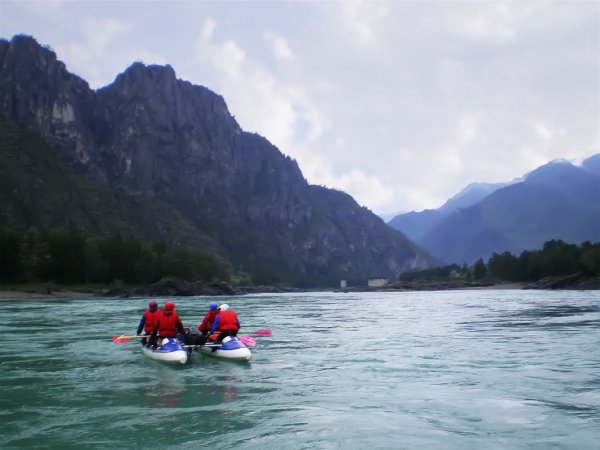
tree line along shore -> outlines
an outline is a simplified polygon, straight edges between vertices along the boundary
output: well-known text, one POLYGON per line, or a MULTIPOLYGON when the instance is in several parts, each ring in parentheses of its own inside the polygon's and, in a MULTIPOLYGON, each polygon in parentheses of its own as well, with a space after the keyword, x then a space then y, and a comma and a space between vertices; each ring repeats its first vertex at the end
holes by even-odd
MULTIPOLYGON (((204 295, 236 295, 251 293, 308 291, 338 289, 334 286, 309 289, 283 285, 277 286, 254 285, 247 274, 236 272, 209 254, 178 248, 169 250, 161 243, 147 245, 131 237, 114 236, 108 238, 86 237, 59 229, 40 234, 26 234, 1 228, 0 233, 0 298, 22 298, 44 296, 143 297, 204 295)), ((472 266, 452 264, 402 273, 397 280, 390 280, 385 286, 371 287, 358 283, 345 287, 343 291, 406 290, 433 290, 482 288, 569 289, 600 289, 600 243, 569 244, 559 240, 550 240, 539 250, 525 251, 517 256, 507 252, 492 255, 486 263, 480 258, 472 266)))

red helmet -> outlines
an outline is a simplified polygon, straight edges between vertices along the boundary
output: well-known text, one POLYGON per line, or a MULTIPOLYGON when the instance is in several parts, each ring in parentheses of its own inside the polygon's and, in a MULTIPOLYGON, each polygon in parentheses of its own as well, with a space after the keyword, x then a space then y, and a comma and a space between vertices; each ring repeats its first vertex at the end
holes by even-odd
POLYGON ((169 301, 164 304, 164 310, 167 311, 171 311, 173 310, 175 306, 173 302, 172 302, 169 301))
POLYGON ((152 308, 156 308, 157 306, 157 302, 155 300, 151 300, 148 304, 149 307, 152 308))

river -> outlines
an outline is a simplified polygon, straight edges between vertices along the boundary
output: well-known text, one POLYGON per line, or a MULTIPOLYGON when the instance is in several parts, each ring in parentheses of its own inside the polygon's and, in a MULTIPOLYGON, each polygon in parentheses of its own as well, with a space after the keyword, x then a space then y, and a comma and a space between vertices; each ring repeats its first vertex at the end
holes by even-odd
MULTIPOLYGON (((145 358, 135 342, 114 345, 112 335, 134 333, 148 299, 63 299, 0 301, 2 344, 0 348, 0 448, 50 448, 289 449, 598 449, 600 440, 600 291, 465 290, 461 291, 371 293, 308 293, 253 295, 217 298, 239 313, 243 335, 264 328, 272 330, 272 337, 257 337, 252 363, 233 363, 194 353, 186 365, 174 367, 145 358)), ((213 297, 175 298, 176 307, 186 326, 198 324, 213 297)))

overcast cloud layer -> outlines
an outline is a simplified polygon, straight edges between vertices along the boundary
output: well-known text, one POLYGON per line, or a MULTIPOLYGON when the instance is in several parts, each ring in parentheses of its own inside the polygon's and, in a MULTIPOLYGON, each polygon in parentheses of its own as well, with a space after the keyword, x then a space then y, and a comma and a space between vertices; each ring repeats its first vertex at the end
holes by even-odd
POLYGON ((265 136, 284 153, 296 159, 309 182, 347 191, 361 204, 380 214, 437 207, 471 182, 506 182, 556 158, 579 159, 600 152, 600 2, 564 1, 495 2, 318 1, 235 1, 46 1, 0 0, 0 35, 8 40, 18 33, 33 35, 41 44, 51 46, 70 71, 87 80, 94 89, 110 83, 134 61, 172 65, 178 77, 209 88, 222 95, 242 128, 265 136))

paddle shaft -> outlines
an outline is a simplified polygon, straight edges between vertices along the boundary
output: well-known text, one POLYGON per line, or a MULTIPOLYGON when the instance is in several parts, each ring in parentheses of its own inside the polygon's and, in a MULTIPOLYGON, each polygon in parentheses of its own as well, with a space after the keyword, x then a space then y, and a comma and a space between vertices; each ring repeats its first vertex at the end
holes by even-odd
POLYGON ((182 345, 182 347, 191 348, 196 348, 196 347, 200 348, 204 347, 209 348, 220 348, 222 347, 218 344, 214 344, 216 345, 182 345))
MULTIPOLYGON (((112 339, 114 343, 123 343, 135 338, 145 339, 151 338, 151 335, 124 335, 115 336, 114 335, 112 339)), ((259 329, 250 334, 259 337, 267 337, 272 335, 271 330, 267 329, 259 329)), ((250 346, 254 346, 256 342, 255 338, 245 335, 241 335, 240 340, 246 345, 250 346)), ((206 346, 218 346, 210 344, 206 346)))

